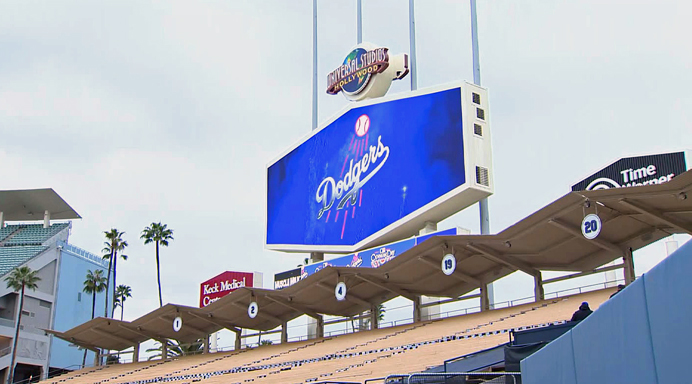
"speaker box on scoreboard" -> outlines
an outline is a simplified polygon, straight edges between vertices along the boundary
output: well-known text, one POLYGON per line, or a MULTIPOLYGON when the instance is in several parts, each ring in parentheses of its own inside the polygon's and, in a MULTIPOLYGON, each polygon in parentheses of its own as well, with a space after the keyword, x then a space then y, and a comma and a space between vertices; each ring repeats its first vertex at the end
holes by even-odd
POLYGON ((283 251, 348 253, 415 235, 428 221, 438 222, 492 194, 494 189, 492 164, 490 119, 487 90, 469 83, 459 83, 354 103, 282 154, 267 166, 266 248, 283 251))

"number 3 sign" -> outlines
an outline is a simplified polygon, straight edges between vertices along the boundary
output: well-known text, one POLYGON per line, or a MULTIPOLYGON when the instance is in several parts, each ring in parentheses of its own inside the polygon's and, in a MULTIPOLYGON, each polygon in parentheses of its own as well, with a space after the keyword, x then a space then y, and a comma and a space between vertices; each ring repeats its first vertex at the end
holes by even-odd
POLYGON ((600 234, 601 228, 601 220, 598 215, 594 214, 589 214, 582 220, 581 230, 584 237, 590 240, 596 238, 600 234))

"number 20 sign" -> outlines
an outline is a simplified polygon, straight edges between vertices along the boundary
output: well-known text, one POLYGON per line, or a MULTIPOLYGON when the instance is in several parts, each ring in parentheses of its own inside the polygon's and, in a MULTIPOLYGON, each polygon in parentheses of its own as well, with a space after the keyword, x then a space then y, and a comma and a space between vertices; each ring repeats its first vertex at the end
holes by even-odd
POLYGON ((601 228, 601 220, 598 215, 594 214, 590 214, 585 216, 582 222, 581 229, 582 233, 584 237, 590 240, 596 238, 600 234, 601 228))

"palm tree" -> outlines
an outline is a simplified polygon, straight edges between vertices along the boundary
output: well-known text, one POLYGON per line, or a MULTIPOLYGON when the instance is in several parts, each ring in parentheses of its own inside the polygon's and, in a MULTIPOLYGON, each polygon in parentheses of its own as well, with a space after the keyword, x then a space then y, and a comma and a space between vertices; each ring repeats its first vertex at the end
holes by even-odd
POLYGON ((98 269, 94 271, 88 270, 84 284, 83 292, 88 294, 92 294, 92 311, 91 318, 93 319, 95 315, 95 299, 96 293, 102 293, 106 288, 106 278, 103 274, 103 270, 98 269))
POLYGON ((128 297, 132 297, 131 294, 131 287, 124 285, 119 285, 116 289, 115 297, 114 302, 115 300, 115 306, 121 306, 121 322, 123 319, 124 307, 124 303, 128 297))
MULTIPOLYGON (((83 292, 88 294, 92 294, 92 308, 91 319, 94 319, 95 313, 96 293, 100 293, 106 290, 106 278, 103 274, 103 270, 98 269, 94 271, 88 270, 87 272, 86 279, 83 284, 83 292)), ((84 351, 82 366, 85 366, 87 353, 86 348, 84 351)))
POLYGON ((15 292, 20 291, 20 299, 19 310, 15 327, 15 334, 13 342, 11 362, 9 367, 8 384, 13 383, 16 360, 16 352, 21 322, 24 301, 25 289, 26 288, 33 290, 37 289, 37 282, 41 280, 38 276, 36 276, 37 271, 32 271, 28 266, 22 266, 14 269, 5 280, 7 283, 7 288, 12 288, 15 292))
POLYGON ((142 231, 140 238, 144 240, 144 244, 148 244, 154 242, 156 246, 156 256, 157 276, 159 295, 160 307, 162 307, 161 281, 160 274, 159 245, 164 246, 168 246, 170 240, 174 240, 173 235, 173 230, 167 228, 167 224, 163 224, 159 223, 153 223, 142 231))
POLYGON ((386 310, 385 309, 384 304, 378 304, 377 307, 377 311, 378 323, 380 323, 384 321, 385 315, 386 310))
MULTIPOLYGON (((168 348, 167 349, 167 358, 179 357, 202 353, 204 346, 204 339, 197 339, 196 341, 190 344, 183 344, 178 341, 166 340, 168 348)), ((147 360, 151 360, 162 357, 162 348, 163 344, 161 344, 156 348, 147 349, 146 352, 157 352, 156 354, 152 354, 147 360)))
MULTIPOLYGON (((384 304, 378 304, 376 307, 377 314, 378 324, 381 324, 384 319, 386 310, 385 309, 384 304)), ((370 317, 368 317, 364 319, 363 324, 365 329, 371 328, 371 321, 370 317)), ((368 313, 372 313, 369 310, 368 313)))
MULTIPOLYGON (((115 289, 117 282, 117 264, 118 252, 122 252, 129 244, 122 237, 126 232, 120 232, 114 228, 109 231, 104 232, 106 239, 105 246, 103 250, 105 254, 103 257, 104 259, 108 258, 109 262, 109 268, 106 285, 106 293, 107 291, 105 302, 104 316, 108 318, 108 293, 110 285, 110 279, 111 267, 112 265, 113 277, 113 297, 115 297, 115 289)), ((127 256, 123 254, 120 255, 123 260, 127 260, 127 256)), ((113 306, 111 317, 113 316, 115 308, 113 306)))

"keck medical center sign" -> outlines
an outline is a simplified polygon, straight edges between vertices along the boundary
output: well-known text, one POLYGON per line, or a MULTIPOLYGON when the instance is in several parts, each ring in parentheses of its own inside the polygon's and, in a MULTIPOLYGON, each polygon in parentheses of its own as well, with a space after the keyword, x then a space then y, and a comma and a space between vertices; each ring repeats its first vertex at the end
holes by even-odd
POLYGON ((660 154, 626 158, 621 159, 578 183, 573 186, 571 191, 594 190, 627 187, 644 185, 661 184, 669 181, 677 175, 686 171, 685 152, 675 152, 677 153, 660 154))
POLYGON ((253 287, 253 282, 254 274, 252 273, 226 271, 200 284, 200 309, 216 301, 222 297, 240 288, 247 287, 253 287))

